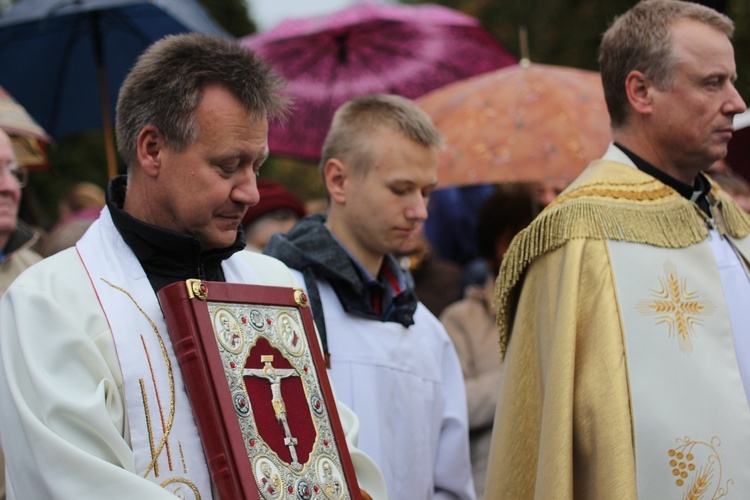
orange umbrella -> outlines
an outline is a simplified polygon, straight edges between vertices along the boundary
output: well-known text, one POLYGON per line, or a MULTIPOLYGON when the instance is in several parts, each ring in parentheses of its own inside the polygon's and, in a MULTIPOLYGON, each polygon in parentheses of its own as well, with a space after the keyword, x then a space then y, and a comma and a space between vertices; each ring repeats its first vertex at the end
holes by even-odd
POLYGON ((439 88, 416 101, 432 118, 438 129, 445 135, 446 147, 439 160, 438 178, 440 187, 488 183, 541 181, 551 179, 570 181, 591 161, 602 155, 611 139, 608 116, 599 73, 570 68, 534 64, 508 67, 439 88))
POLYGON ((0 86, 0 128, 10 136, 18 162, 34 170, 48 168, 48 160, 44 151, 44 145, 50 142, 50 137, 26 111, 23 107, 19 104, 0 86))

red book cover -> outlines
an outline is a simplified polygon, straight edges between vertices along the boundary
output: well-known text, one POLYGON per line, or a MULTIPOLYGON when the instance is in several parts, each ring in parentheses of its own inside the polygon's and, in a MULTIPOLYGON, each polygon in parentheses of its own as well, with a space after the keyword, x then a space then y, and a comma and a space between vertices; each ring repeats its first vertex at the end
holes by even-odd
POLYGON ((210 473, 221 500, 258 499, 361 499, 360 493, 340 422, 305 293, 299 289, 190 280, 166 286, 158 293, 173 346, 194 412, 210 473))

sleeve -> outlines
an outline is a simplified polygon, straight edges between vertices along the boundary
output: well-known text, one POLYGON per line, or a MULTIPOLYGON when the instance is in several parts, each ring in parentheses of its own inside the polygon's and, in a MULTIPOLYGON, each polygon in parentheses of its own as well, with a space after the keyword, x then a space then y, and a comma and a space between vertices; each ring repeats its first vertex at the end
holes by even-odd
MULTIPOLYGON (((461 366, 465 382, 468 408, 469 430, 475 430, 489 428, 493 423, 501 377, 499 347, 497 353, 476 352, 476 346, 472 341, 472 335, 477 335, 476 328, 485 327, 484 323, 477 320, 478 315, 487 315, 483 305, 472 307, 471 299, 463 299, 446 309, 440 319, 454 344, 461 366), (480 371, 475 356, 494 356, 496 360, 496 369, 480 371)), ((490 327, 494 328, 494 319, 489 319, 490 327)), ((480 335, 488 334, 485 329, 480 335)))
POLYGON ((174 499, 172 494, 134 473, 134 456, 124 436, 125 412, 117 381, 121 378, 110 369, 119 366, 105 321, 92 319, 92 312, 74 301, 60 303, 58 298, 32 287, 26 288, 17 281, 0 302, 0 440, 6 456, 8 497, 23 499, 63 498, 78 499, 174 499), (85 328, 100 328, 101 336, 89 336, 85 328))
MULTIPOLYGON (((445 332, 442 357, 442 374, 444 401, 444 406, 438 447, 434 465, 435 499, 463 499, 470 500, 475 498, 475 491, 473 483, 469 450, 469 433, 465 386, 458 357, 455 348, 445 332)), ((442 330, 443 326, 437 325, 442 330)))
POLYGON ((346 439, 348 448, 355 471, 360 489, 367 493, 374 500, 388 500, 387 490, 384 478, 381 472, 373 460, 358 448, 358 439, 360 427, 359 420, 356 414, 348 407, 336 399, 336 405, 346 439))
POLYGON ((534 261, 526 272, 515 311, 496 413, 487 477, 486 498, 522 498, 591 499, 604 498, 635 499, 635 461, 632 439, 626 364, 618 307, 605 242, 581 239, 572 241, 534 261))

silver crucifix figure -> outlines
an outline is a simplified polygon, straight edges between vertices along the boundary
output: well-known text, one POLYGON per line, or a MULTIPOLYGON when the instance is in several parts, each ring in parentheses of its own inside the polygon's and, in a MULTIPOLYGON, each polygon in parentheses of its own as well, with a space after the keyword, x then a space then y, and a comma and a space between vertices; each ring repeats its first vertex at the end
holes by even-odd
POLYGON ((252 369, 246 368, 243 373, 244 376, 254 376, 268 380, 271 386, 272 396, 271 402, 274 410, 277 421, 283 426, 285 435, 284 444, 289 448, 292 459, 291 467, 297 470, 301 470, 302 466, 298 461, 296 450, 296 446, 298 442, 297 438, 293 437, 287 421, 287 414, 281 390, 281 379, 300 375, 294 369, 277 369, 271 365, 274 359, 273 355, 262 355, 261 360, 264 364, 263 369, 252 369))

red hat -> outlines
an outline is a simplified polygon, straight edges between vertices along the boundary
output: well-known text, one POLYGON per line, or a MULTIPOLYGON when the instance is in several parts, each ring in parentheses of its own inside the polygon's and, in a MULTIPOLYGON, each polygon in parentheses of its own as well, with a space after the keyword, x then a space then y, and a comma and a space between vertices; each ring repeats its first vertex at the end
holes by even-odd
POLYGON ((277 210, 283 209, 287 209, 297 214, 300 218, 306 216, 306 211, 303 202, 298 198, 287 190, 280 184, 270 179, 258 178, 257 185, 260 196, 260 200, 256 205, 248 207, 242 221, 242 226, 245 227, 267 213, 277 210))

